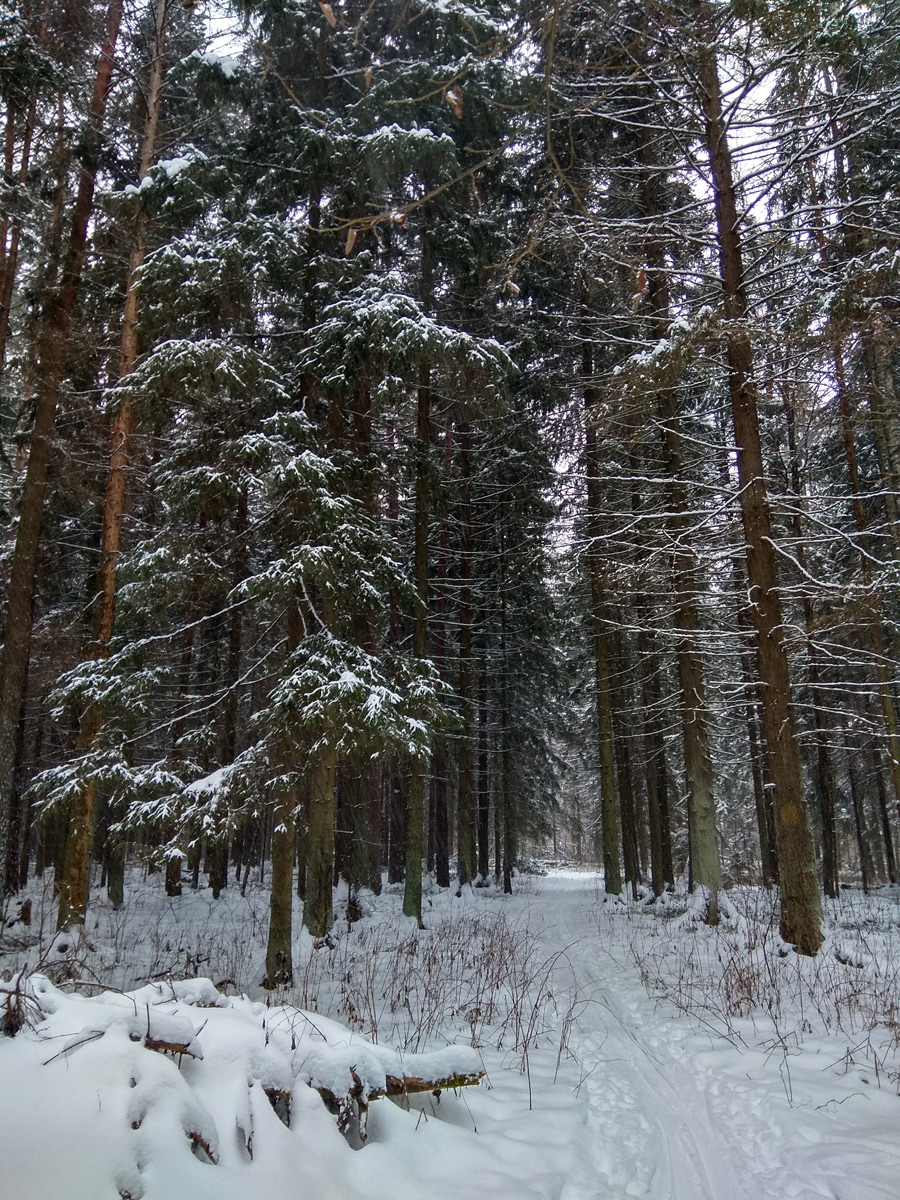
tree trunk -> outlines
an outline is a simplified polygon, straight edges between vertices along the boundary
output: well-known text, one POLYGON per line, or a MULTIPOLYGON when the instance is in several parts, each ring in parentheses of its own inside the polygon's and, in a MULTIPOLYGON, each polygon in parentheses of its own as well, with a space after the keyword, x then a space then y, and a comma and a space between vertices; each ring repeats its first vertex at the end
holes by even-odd
POLYGON ((620 821, 622 834, 622 846, 625 884, 630 885, 632 899, 637 900, 640 881, 637 818, 635 803, 630 734, 625 723, 630 721, 632 709, 630 689, 626 690, 625 679, 625 656, 621 631, 618 627, 614 635, 612 666, 612 689, 614 748, 620 821))
MULTIPOLYGON (((683 443, 675 388, 661 387, 656 397, 667 478, 667 534, 673 547, 671 573, 677 625, 675 647, 680 696, 681 721, 690 839, 691 887, 703 886, 709 895, 705 918, 710 925, 718 922, 718 894, 721 889, 721 872, 716 831, 716 811, 703 662, 700 650, 699 567, 692 543, 697 534, 691 529, 688 491, 683 475, 683 443)), ((658 225, 664 213, 660 195, 662 178, 654 163, 651 146, 645 141, 640 149, 644 171, 641 186, 641 204, 650 224, 646 247, 649 268, 648 294, 658 337, 664 336, 671 318, 665 246, 658 225)))
MULTIPOLYGON (((826 716, 826 698, 822 691, 819 659, 813 638, 815 623, 812 603, 805 591, 802 600, 806 638, 809 690, 816 736, 816 761, 823 848, 823 885, 825 894, 831 898, 837 898, 839 886, 839 863, 836 824, 836 806, 834 782, 828 748, 831 733, 826 716)), ((804 503, 796 435, 795 413, 788 394, 782 388, 782 399, 786 420, 788 437, 790 484, 795 500, 796 507, 791 519, 791 528, 796 541, 795 557, 802 571, 806 571, 806 555, 804 543, 804 527, 800 511, 804 503)))
MULTIPOLYGON (((14 770, 16 732, 27 680, 37 556, 52 437, 73 312, 77 300, 100 152, 100 135, 113 68, 115 49, 122 17, 123 0, 110 0, 106 21, 106 34, 98 63, 88 121, 84 133, 84 150, 78 188, 72 212, 72 224, 60 286, 45 301, 39 321, 35 414, 26 473, 19 506, 19 519, 10 573, 9 596, 0 669, 0 864, 6 860, 9 816, 14 770)), ((76 896, 75 903, 66 905, 76 919, 83 920, 84 903, 76 896)), ((87 862, 72 863, 86 877, 87 862)), ((79 829, 77 814, 73 815, 73 827, 79 829)))
MULTIPOLYGON (((428 533, 430 514, 429 475, 429 452, 431 440, 431 395, 430 362, 424 357, 420 363, 416 427, 415 464, 414 571, 416 595, 413 635, 413 658, 423 664, 427 654, 428 573, 428 533)), ((407 826, 405 885, 403 908, 404 914, 422 924, 422 872, 424 805, 427 763, 423 757, 415 756, 412 761, 407 826)))
MULTIPOLYGON (((781 895, 781 935, 802 954, 815 955, 822 941, 820 897, 816 875, 815 853, 806 810, 802 773, 791 703, 791 687, 773 546, 771 519, 763 470, 752 347, 745 325, 748 307, 744 286, 738 211, 716 62, 710 43, 699 49, 699 85, 713 185, 725 318, 729 325, 726 353, 740 488, 740 500, 761 687, 761 709, 771 778, 774 784, 781 895)), ((704 4, 694 6, 701 17, 707 16, 704 4)), ((703 19, 702 28, 708 30, 709 22, 703 19)))
POLYGON ((458 795, 457 818, 458 875, 460 885, 473 882, 477 870, 475 791, 475 704, 473 670, 472 629, 474 618, 472 604, 472 568, 471 428, 467 421, 458 424, 459 457, 462 491, 460 521, 461 526, 459 614, 459 666, 458 689, 462 728, 458 739, 458 795))
POLYGON ((315 938, 327 937, 333 923, 333 881, 336 753, 331 746, 320 747, 310 772, 309 785, 310 802, 309 815, 309 847, 307 859, 307 883, 303 917, 304 925, 315 938))
POLYGON ((880 755, 877 747, 872 746, 870 750, 871 760, 877 795, 878 805, 884 848, 885 863, 888 880, 892 885, 897 883, 897 871, 893 837, 891 827, 887 797, 881 766, 880 755))
POLYGON ((387 798, 388 820, 388 839, 387 874, 389 884, 397 884, 404 881, 405 853, 408 842, 406 835, 406 824, 407 808, 405 783, 399 762, 392 761, 388 773, 388 794, 387 798))
MULTIPOLYGON (((5 252, 3 266, 0 276, 0 379, 4 373, 7 346, 9 337, 11 311, 17 273, 22 226, 20 217, 14 217, 10 223, 5 217, 2 242, 5 252), (6 240, 8 224, 11 224, 8 248, 6 240)), ((35 126, 36 102, 32 101, 25 121, 17 182, 20 192, 28 181, 30 156, 35 126)), ((12 162, 8 161, 9 177, 12 178, 12 162)), ((10 103, 10 119, 14 110, 10 103)))
POLYGON ((607 607, 600 550, 603 534, 601 520, 603 506, 600 485, 599 450, 593 412, 598 400, 593 380, 593 353, 589 340, 585 336, 582 343, 582 383, 585 417, 585 455, 587 479, 588 549, 585 558, 590 585, 595 677, 595 695, 601 796, 600 847, 604 869, 604 890, 609 895, 618 896, 622 893, 617 815, 607 607))
MULTIPOLYGON (((295 829, 294 817, 295 797, 294 788, 279 784, 275 803, 272 845, 272 874, 270 898, 270 916, 267 944, 264 987, 269 990, 289 986, 293 983, 292 944, 293 872, 295 829)), ((324 932, 331 926, 328 917, 324 932)), ((329 900, 331 894, 329 877, 329 900)))
MULTIPOLYGON (((133 418, 131 396, 125 392, 113 421, 102 536, 94 637, 90 658, 96 662, 107 657, 114 627, 117 584, 117 565, 121 542, 121 532, 130 459, 130 436, 133 418)), ((77 795, 72 803, 70 835, 60 892, 58 928, 83 921, 88 902, 88 871, 97 786, 93 778, 77 795)), ((140 305, 139 274, 147 249, 147 219, 143 210, 138 211, 136 231, 126 282, 126 295, 121 340, 119 379, 123 380, 132 372, 138 349, 137 326, 140 305)), ((149 174, 155 156, 164 70, 166 0, 157 0, 156 36, 147 94, 147 107, 138 172, 141 180, 149 174)), ((91 705, 82 718, 79 753, 90 753, 102 728, 103 713, 99 705, 91 705)))
POLYGON ((850 742, 846 734, 844 734, 844 746, 858 852, 861 881, 864 892, 868 892, 872 877, 872 864, 868 830, 866 824, 862 797, 860 793, 858 774, 855 763, 856 748, 850 742))
POLYGON ((653 893, 657 897, 663 894, 667 881, 665 872, 663 819, 668 817, 666 798, 660 794, 666 791, 665 745, 660 715, 660 664, 656 644, 645 620, 641 618, 641 631, 639 635, 639 648, 641 679, 642 719, 642 733, 646 780, 650 851, 650 874, 653 893))
POLYGON ((482 885, 488 881, 490 870, 489 866, 490 854, 490 787, 488 717, 486 682, 486 657, 482 663, 479 705, 479 750, 477 808, 478 875, 482 885))
MULTIPOLYGON (((449 888, 450 884, 450 758, 446 734, 440 733, 433 739, 432 784, 434 806, 435 880, 439 888, 449 888)), ((443 680, 447 678, 446 595, 444 585, 446 577, 449 541, 448 521, 445 516, 441 523, 436 579, 436 605, 432 631, 432 651, 434 660, 443 680)), ((452 418, 448 417, 444 435, 444 461, 443 472, 445 483, 449 478, 452 466, 453 448, 453 429, 452 418)))

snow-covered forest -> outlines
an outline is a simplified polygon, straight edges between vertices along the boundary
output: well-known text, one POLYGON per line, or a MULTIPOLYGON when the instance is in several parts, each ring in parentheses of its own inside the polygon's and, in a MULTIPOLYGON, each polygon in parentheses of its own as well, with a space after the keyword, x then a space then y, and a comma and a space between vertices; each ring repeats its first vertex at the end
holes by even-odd
POLYGON ((891 3, 791 0, 0 0, 0 622, 0 1198, 449 1198, 485 1188, 499 1197, 878 1200, 900 1196, 900 890, 900 9, 891 3))

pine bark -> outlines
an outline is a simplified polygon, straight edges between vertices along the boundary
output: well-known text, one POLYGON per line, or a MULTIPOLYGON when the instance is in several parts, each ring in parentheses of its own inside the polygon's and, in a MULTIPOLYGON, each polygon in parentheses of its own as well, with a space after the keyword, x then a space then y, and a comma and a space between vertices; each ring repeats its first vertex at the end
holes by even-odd
MULTIPOLYGON (((7 346, 9 337, 11 312, 17 274, 22 228, 21 218, 6 215, 3 219, 3 226, 0 241, 3 252, 0 274, 0 379, 4 372, 7 346)), ((19 191, 23 190, 27 182, 36 121, 36 102, 32 99, 24 122, 17 180, 19 191)), ((8 178, 13 178, 14 148, 7 139, 7 158, 6 165, 8 178)), ((15 106, 10 102, 7 131, 8 135, 15 133, 15 106)))
POLYGON ((587 480, 588 548, 585 558, 590 588, 595 680, 595 695, 601 800, 600 847, 604 870, 604 887, 607 895, 620 896, 623 887, 619 855, 610 661, 607 603, 600 549, 602 542, 602 497, 600 487, 599 450, 593 412, 598 400, 593 380, 593 356, 591 344, 585 335, 582 345, 582 384, 585 415, 585 456, 587 480))
MULTIPOLYGON (((428 532, 430 516, 429 453, 431 438, 431 388, 430 363, 426 357, 420 363, 417 403, 415 459, 414 577, 416 592, 416 602, 413 631, 413 658, 423 664, 427 654, 428 574, 428 532)), ((427 766, 426 759, 416 756, 412 760, 407 828, 406 866, 403 911, 406 916, 413 918, 422 926, 422 874, 424 806, 427 766)))
MULTIPOLYGON (((715 53, 710 43, 700 47, 698 80, 713 187, 725 319, 728 378, 737 454, 741 509, 761 687, 761 710, 771 777, 774 785, 781 896, 781 935, 802 954, 815 955, 822 941, 822 912, 817 880, 814 848, 805 803, 802 771, 791 704, 791 687, 774 555, 772 525, 763 468, 752 346, 747 328, 748 304, 745 292, 738 211, 715 53)), ((705 5, 697 4, 698 15, 705 17, 705 5)), ((708 32, 708 22, 702 19, 702 28, 708 32)))
POLYGON ((486 659, 482 659, 479 703, 477 818, 478 876, 481 883, 487 882, 489 875, 490 845, 490 786, 488 716, 486 681, 486 659))
MULTIPOLYGON (((131 455, 130 438, 133 421, 132 395, 125 391, 113 421, 104 512, 97 597, 95 603, 95 631, 89 658, 97 662, 107 657, 114 629, 117 586, 117 568, 131 455)), ((70 830, 60 891, 58 929, 84 920, 89 898, 89 871, 97 789, 96 780, 92 779, 79 791, 72 804, 70 830)), ((128 272, 120 351, 119 379, 124 381, 134 368, 138 347, 137 327, 140 305, 138 277, 147 249, 147 219, 144 210, 139 210, 128 272)), ((156 36, 146 99, 147 107, 140 154, 139 176, 142 181, 149 173, 155 156, 164 76, 164 55, 166 0, 158 0, 156 15, 156 36)), ((83 754, 92 751, 102 727, 103 713, 100 704, 90 704, 82 719, 78 750, 83 754)))
POLYGON ((96 172, 100 159, 101 135, 123 9, 123 0, 110 0, 106 18, 105 36, 97 66, 89 114, 84 133, 84 149, 65 260, 60 283, 45 300, 39 321, 35 413, 26 473, 19 505, 19 520, 13 552, 2 656, 0 660, 0 864, 6 861, 9 817, 14 773, 16 732, 27 680, 37 557, 52 438, 73 313, 76 305, 86 248, 88 224, 93 205, 96 172))
MULTIPOLYGON (((828 745, 831 733, 826 718, 826 699, 822 689, 822 673, 813 637, 815 624, 813 606, 808 594, 804 593, 802 600, 806 637, 808 682, 816 740, 816 771, 822 832, 823 860, 822 870, 824 893, 831 898, 837 898, 839 887, 839 854, 836 823, 836 796, 828 745)), ((804 525, 801 515, 803 500, 794 410, 789 396, 782 390, 782 397, 788 436, 790 486, 797 506, 791 520, 791 526, 796 542, 795 556, 801 570, 806 570, 806 554, 804 542, 804 525)))
MULTIPOLYGON (((722 884, 716 825, 715 784, 710 747, 709 722, 703 662, 700 647, 699 568, 693 544, 697 533, 691 528, 689 497, 684 475, 684 452, 676 391, 665 385, 657 391, 657 404, 667 479, 667 531, 672 548, 671 575, 675 607, 675 649, 680 698, 680 710, 688 810, 692 886, 702 885, 709 895, 704 918, 712 926, 718 922, 718 895, 722 884)), ((658 335, 663 337, 671 316, 665 249, 657 225, 664 212, 660 194, 661 180, 658 170, 653 170, 652 149, 646 142, 641 144, 644 172, 641 188, 641 203, 650 226, 646 249, 649 268, 648 294, 658 335)))
POLYGON ((333 874, 334 850, 336 753, 331 746, 320 747, 310 772, 309 785, 310 806, 309 811, 306 897, 303 914, 304 925, 316 939, 327 937, 333 923, 333 874))
POLYGON ((292 787, 282 784, 278 789, 273 817, 272 856, 272 873, 270 899, 270 914, 267 944, 264 987, 270 989, 289 986, 293 983, 292 941, 293 874, 295 829, 295 792, 292 787))
MULTIPOLYGON (((450 758, 447 736, 439 732, 433 741, 432 780, 434 823, 435 881, 439 887, 450 887, 450 758)), ((435 613, 432 628, 432 650, 434 661, 443 679, 447 677, 447 647, 446 614, 447 600, 445 586, 449 545, 449 531, 446 515, 441 523, 435 585, 436 595, 435 613)), ((453 448, 453 420, 448 416, 444 434, 444 459, 443 472, 445 484, 449 478, 452 466, 453 448)))
POLYGON ((471 427, 465 419, 458 424, 459 460, 462 492, 460 517, 461 533, 460 558, 459 643, 458 693, 462 725, 458 743, 458 788, 457 821, 458 877, 460 885, 474 882, 477 868, 476 839, 475 751, 476 735, 472 628, 474 619, 472 599, 473 567, 473 544, 471 484, 472 470, 471 427))

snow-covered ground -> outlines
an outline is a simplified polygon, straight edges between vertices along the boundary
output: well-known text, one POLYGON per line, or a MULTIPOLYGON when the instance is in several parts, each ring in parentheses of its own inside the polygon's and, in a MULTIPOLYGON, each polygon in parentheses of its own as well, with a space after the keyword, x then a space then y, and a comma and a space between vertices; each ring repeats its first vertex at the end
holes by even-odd
POLYGON ((513 898, 489 889, 430 895, 425 934, 399 916, 400 896, 385 893, 359 925, 339 925, 334 950, 317 950, 298 936, 296 988, 269 999, 258 987, 264 949, 265 893, 226 891, 217 903, 201 891, 167 902, 158 877, 132 883, 127 908, 114 914, 98 902, 89 917, 86 946, 49 936, 51 901, 34 892, 32 926, 10 925, 0 944, 0 968, 37 968, 12 1000, 29 1021, 16 1037, 0 1038, 0 1200, 271 1200, 451 1200, 480 1193, 502 1200, 787 1200, 897 1200, 900 1195, 900 896, 891 891, 869 899, 850 892, 830 910, 830 936, 817 961, 801 960, 779 944, 767 896, 750 889, 735 896, 738 917, 720 931, 692 928, 677 902, 661 909, 603 904, 595 875, 561 872, 522 880, 513 898), (350 1066, 372 1087, 387 1073, 471 1070, 487 1072, 480 1086, 371 1103, 364 1144, 355 1125, 342 1134, 313 1085, 350 1088, 350 1066), (146 1047, 153 1042, 189 1048, 180 1056, 146 1047), (271 1101, 291 1092, 289 1125, 284 1105, 271 1101), (213 982, 178 983, 195 975, 213 982))

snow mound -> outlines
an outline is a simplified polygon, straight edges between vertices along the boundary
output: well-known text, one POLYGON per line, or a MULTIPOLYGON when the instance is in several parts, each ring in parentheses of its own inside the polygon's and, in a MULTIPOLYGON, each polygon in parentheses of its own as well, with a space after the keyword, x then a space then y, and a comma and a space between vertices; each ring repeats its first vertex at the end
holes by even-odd
POLYGON ((63 992, 43 976, 21 974, 0 985, 0 1012, 6 1016, 5 1037, 0 1037, 0 1119, 9 1141, 3 1152, 3 1199, 79 1198, 207 1195, 210 1168, 248 1166, 264 1155, 284 1162, 283 1139, 297 1133, 308 1147, 310 1135, 325 1158, 339 1146, 348 1149, 322 1099, 346 1130, 357 1110, 361 1118, 357 1143, 365 1139, 365 1116, 370 1100, 453 1080, 472 1082, 483 1073, 479 1054, 465 1046, 451 1046, 438 1052, 405 1055, 370 1042, 334 1021, 287 1006, 270 1007, 245 997, 225 997, 207 978, 155 983, 129 993, 106 991, 96 995, 63 992), (60 1171, 56 1154, 65 1155, 72 1170, 60 1171))

